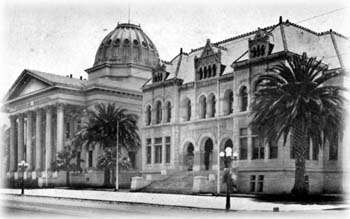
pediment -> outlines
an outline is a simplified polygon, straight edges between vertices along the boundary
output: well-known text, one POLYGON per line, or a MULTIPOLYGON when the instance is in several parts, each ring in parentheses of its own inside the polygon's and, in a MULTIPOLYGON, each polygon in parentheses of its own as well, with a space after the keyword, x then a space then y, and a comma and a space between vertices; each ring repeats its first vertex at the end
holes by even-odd
POLYGON ((211 44, 209 39, 208 38, 205 47, 204 45, 203 51, 200 57, 202 58, 204 57, 211 56, 215 54, 214 50, 211 44))
POLYGON ((8 101, 19 97, 26 96, 36 93, 47 88, 53 85, 49 83, 38 78, 37 78, 31 74, 24 71, 19 77, 10 89, 7 95, 6 96, 6 100, 8 101))

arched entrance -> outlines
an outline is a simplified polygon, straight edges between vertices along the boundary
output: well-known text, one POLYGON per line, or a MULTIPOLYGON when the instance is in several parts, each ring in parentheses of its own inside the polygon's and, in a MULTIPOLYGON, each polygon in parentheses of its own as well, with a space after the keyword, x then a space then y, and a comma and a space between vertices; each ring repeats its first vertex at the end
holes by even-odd
POLYGON ((212 161, 213 147, 213 141, 209 138, 205 141, 204 150, 204 164, 205 170, 210 170, 212 165, 212 161))
POLYGON ((186 163, 187 169, 188 171, 192 171, 193 170, 194 156, 194 147, 192 143, 189 143, 187 147, 185 165, 186 163))

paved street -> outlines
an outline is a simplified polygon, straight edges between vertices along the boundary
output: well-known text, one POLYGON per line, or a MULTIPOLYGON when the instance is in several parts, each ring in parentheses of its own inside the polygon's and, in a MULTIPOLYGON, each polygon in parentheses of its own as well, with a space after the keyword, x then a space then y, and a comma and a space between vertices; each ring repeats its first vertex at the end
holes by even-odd
POLYGON ((191 208, 137 204, 115 203, 111 203, 92 201, 86 201, 82 202, 77 200, 63 199, 57 199, 49 197, 42 197, 6 195, 2 196, 4 215, 7 218, 39 218, 43 217, 75 218, 110 218, 114 217, 123 218, 131 217, 142 218, 179 218, 183 217, 200 218, 231 218, 235 217, 244 218, 278 218, 282 217, 293 218, 348 218, 350 211, 344 209, 321 211, 299 211, 283 212, 261 211, 233 211, 227 212, 223 210, 191 208))

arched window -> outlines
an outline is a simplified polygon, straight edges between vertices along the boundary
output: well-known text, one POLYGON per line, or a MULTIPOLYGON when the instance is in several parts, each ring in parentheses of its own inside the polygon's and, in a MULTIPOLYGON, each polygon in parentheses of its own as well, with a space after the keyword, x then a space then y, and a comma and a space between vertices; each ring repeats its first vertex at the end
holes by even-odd
POLYGON ((209 111, 209 117, 215 117, 216 111, 216 107, 215 109, 216 103, 216 99, 214 94, 210 94, 208 97, 209 111))
MULTIPOLYGON (((228 147, 232 149, 233 149, 233 143, 231 139, 227 139, 224 145, 224 149, 223 150, 221 150, 225 152, 228 147)), ((223 167, 228 168, 229 166, 229 162, 226 161, 228 160, 225 160, 221 159, 220 163, 220 167, 223 168, 223 167)))
POLYGON ((206 79, 207 77, 207 69, 208 68, 204 67, 204 74, 203 79, 206 79))
POLYGON ((212 68, 212 76, 215 77, 216 75, 216 65, 214 64, 212 68))
POLYGON ((212 77, 211 76, 211 66, 208 66, 208 78, 212 77))
POLYGON ((199 73, 199 79, 200 81, 203 77, 203 72, 202 68, 200 68, 199 73))
POLYGON ((203 94, 200 98, 200 105, 199 103, 200 107, 200 118, 206 118, 206 111, 207 105, 206 98, 203 94))
POLYGON ((241 111, 245 111, 247 110, 248 102, 248 96, 247 89, 244 85, 244 87, 242 87, 240 92, 241 106, 241 111))
POLYGON ((191 119, 191 102, 188 98, 188 100, 186 104, 186 121, 190 121, 191 119))
POLYGON ((156 124, 160 124, 162 119, 162 105, 160 101, 157 101, 156 106, 156 124))
POLYGON ((227 90, 224 95, 224 114, 227 115, 232 114, 233 112, 233 91, 231 90, 227 90))
POLYGON ((167 124, 169 122, 171 122, 171 103, 169 100, 166 104, 166 120, 167 124))
POLYGON ((151 107, 149 104, 146 109, 146 125, 150 125, 151 123, 151 115, 152 115, 151 111, 151 107))

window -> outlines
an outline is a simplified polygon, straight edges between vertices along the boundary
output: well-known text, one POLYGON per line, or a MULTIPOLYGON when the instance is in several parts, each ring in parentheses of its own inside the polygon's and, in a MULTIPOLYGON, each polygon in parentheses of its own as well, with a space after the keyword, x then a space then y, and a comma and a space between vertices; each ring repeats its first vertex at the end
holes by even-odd
POLYGON ((187 112, 187 117, 186 121, 190 121, 191 117, 191 102, 189 99, 187 102, 187 110, 186 114, 187 112))
POLYGON ((276 142, 271 142, 271 140, 268 144, 269 148, 269 159, 276 159, 278 156, 278 146, 276 142))
POLYGON ((257 136, 253 136, 252 139, 252 159, 264 159, 264 146, 261 142, 259 137, 257 136))
POLYGON ((240 94, 241 100, 241 110, 242 112, 247 110, 248 102, 248 98, 247 89, 246 87, 242 87, 241 90, 240 94))
POLYGON ((264 179, 264 175, 259 175, 258 178, 257 188, 257 192, 263 192, 263 187, 264 179))
POLYGON ((316 144, 312 144, 312 160, 318 160, 319 148, 316 144))
POLYGON ((151 106, 149 106, 151 105, 147 106, 146 111, 146 125, 150 125, 151 123, 151 119, 152 115, 151 106))
POLYGON ((151 154, 152 154, 151 139, 146 139, 146 162, 147 164, 151 164, 152 160, 151 154))
POLYGON ((67 139, 70 138, 70 124, 68 121, 66 124, 66 131, 65 129, 66 133, 65 132, 66 136, 67 139))
POLYGON ((247 158, 247 151, 248 153, 247 148, 248 150, 247 141, 247 128, 241 128, 240 131, 240 159, 242 160, 246 160, 247 158))
POLYGON ((329 145, 329 160, 337 160, 338 158, 338 141, 333 142, 335 143, 329 145))
POLYGON ((205 96, 201 96, 200 99, 200 118, 206 118, 206 109, 207 107, 206 98, 205 96))
POLYGON ((162 106, 160 101, 157 101, 156 106, 156 124, 160 124, 162 119, 162 106))
POLYGON ((255 175, 251 175, 250 178, 250 192, 255 192, 256 178, 256 176, 255 175))
POLYGON ((209 117, 215 117, 216 111, 215 104, 216 106, 216 99, 214 94, 210 94, 208 98, 208 103, 210 107, 209 117))
POLYGON ((92 167, 93 165, 93 151, 91 150, 89 151, 88 152, 88 167, 92 167))
POLYGON ((165 143, 166 151, 166 156, 165 161, 166 163, 170 163, 171 153, 171 139, 170 137, 166 137, 165 143))
POLYGON ((162 138, 155 138, 154 147, 155 163, 161 163, 162 161, 162 138))
POLYGON ((216 65, 214 64, 212 68, 212 76, 215 77, 216 75, 216 65))
POLYGON ((166 122, 171 122, 171 103, 169 102, 167 102, 166 107, 167 117, 166 118, 166 122))

